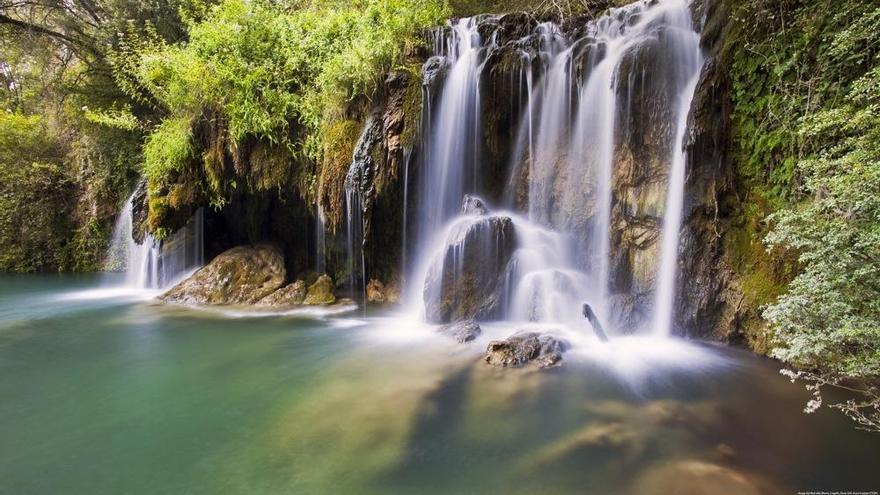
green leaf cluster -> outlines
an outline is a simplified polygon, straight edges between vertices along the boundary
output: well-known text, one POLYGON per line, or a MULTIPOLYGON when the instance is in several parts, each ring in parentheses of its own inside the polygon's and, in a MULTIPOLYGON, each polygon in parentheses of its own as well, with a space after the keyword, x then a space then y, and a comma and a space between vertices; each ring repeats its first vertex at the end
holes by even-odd
POLYGON ((784 296, 765 310, 764 315, 773 325, 780 343, 775 356, 798 367, 829 372, 845 378, 880 379, 880 64, 854 84, 845 104, 808 116, 800 127, 800 134, 806 140, 826 143, 817 155, 799 162, 798 171, 804 178, 804 193, 809 199, 773 214, 774 229, 766 238, 767 244, 795 249, 804 270, 795 279, 784 296))
POLYGON ((779 260, 787 253, 796 260, 796 274, 784 290, 755 290, 755 303, 765 305, 762 314, 770 326, 771 355, 800 371, 791 373, 792 378, 807 380, 813 397, 806 410, 810 413, 823 404, 820 389, 827 385, 844 387, 862 398, 829 405, 843 411, 863 427, 880 429, 880 284, 880 65, 880 5, 866 0, 830 2, 826 0, 780 1, 749 0, 733 13, 739 26, 729 41, 733 55, 734 150, 740 189, 746 193, 745 226, 730 235, 735 238, 751 237, 752 244, 738 250, 753 262, 740 263, 745 287, 772 288, 778 286, 771 265, 762 262, 771 252, 779 260), (763 247, 754 242, 763 237, 763 247))
POLYGON ((357 98, 368 98, 380 88, 385 72, 400 62, 405 51, 420 43, 423 30, 438 23, 449 13, 444 3, 437 0, 329 0, 289 4, 264 1, 226 0, 211 8, 202 20, 188 26, 188 42, 173 44, 161 42, 140 43, 136 48, 120 55, 117 66, 139 85, 168 115, 151 133, 145 146, 145 171, 154 190, 194 162, 214 158, 205 150, 210 146, 195 139, 193 130, 203 123, 222 129, 224 143, 233 153, 251 139, 288 150, 289 156, 318 163, 324 150, 324 128, 343 118, 348 104, 357 98))
POLYGON ((61 164, 63 155, 62 150, 49 134, 45 123, 40 116, 29 116, 11 112, 1 112, 0 117, 0 271, 31 272, 65 265, 67 250, 66 246, 71 227, 68 210, 58 207, 66 204, 65 198, 72 190, 73 185, 64 172, 61 164))

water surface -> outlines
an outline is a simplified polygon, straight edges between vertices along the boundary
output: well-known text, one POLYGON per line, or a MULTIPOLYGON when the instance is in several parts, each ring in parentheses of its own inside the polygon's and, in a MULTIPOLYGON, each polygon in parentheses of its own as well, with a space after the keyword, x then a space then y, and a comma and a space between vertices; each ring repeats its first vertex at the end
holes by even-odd
POLYGON ((778 365, 741 351, 711 345, 632 340, 615 342, 610 350, 579 345, 557 370, 496 370, 478 360, 487 340, 517 329, 491 324, 479 342, 463 347, 432 335, 419 324, 385 315, 338 314, 329 316, 274 315, 262 318, 156 305, 145 292, 112 297, 91 277, 31 276, 0 279, 0 493, 21 494, 253 494, 353 494, 686 493, 793 493, 803 490, 877 490, 880 443, 875 435, 859 432, 834 411, 801 414, 807 393, 778 375, 778 365))

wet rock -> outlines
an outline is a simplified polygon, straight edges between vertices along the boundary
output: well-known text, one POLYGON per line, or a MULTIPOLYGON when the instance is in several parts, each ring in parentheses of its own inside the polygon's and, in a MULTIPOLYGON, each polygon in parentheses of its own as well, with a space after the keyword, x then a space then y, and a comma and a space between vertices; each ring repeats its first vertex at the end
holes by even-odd
POLYGON ((132 239, 138 244, 143 244, 147 233, 147 222, 149 210, 148 204, 147 183, 146 179, 142 179, 137 185, 134 193, 132 197, 131 226, 132 224, 132 239))
POLYGON ((481 216, 488 215, 489 210, 484 201, 478 197, 470 195, 465 195, 461 210, 462 214, 481 216))
POLYGON ((395 304, 399 302, 400 298, 400 288, 398 284, 393 281, 387 285, 376 279, 370 279, 367 285, 366 290, 367 301, 371 303, 384 304, 395 304))
POLYGON ((367 285, 366 290, 367 301, 371 303, 382 303, 386 302, 385 286, 381 281, 374 279, 370 279, 367 285))
POLYGON ((325 274, 320 276, 315 283, 308 288, 307 294, 303 302, 306 305, 328 305, 333 304, 336 300, 332 278, 325 274))
POLYGON ((458 343, 466 343, 475 340, 482 332, 481 328, 477 322, 473 320, 467 320, 460 322, 454 323, 442 326, 437 331, 442 334, 455 339, 458 343))
POLYGON ((219 255, 207 265, 160 297, 163 302, 182 304, 215 305, 242 304, 254 304, 278 290, 284 284, 286 273, 284 259, 280 249, 272 245, 256 245, 254 246, 240 246, 229 250, 219 255))
POLYGON ((464 219, 452 230, 445 249, 429 271, 423 294, 428 322, 437 323, 446 323, 471 319, 483 320, 497 317, 500 311, 501 292, 506 268, 517 245, 516 233, 512 219, 508 217, 493 216, 464 219))
POLYGON ((434 88, 438 83, 438 81, 445 77, 446 72, 448 68, 448 62, 446 58, 442 56, 433 56, 426 61, 422 68, 422 83, 425 87, 434 88))
POLYGON ((493 341, 489 343, 484 359, 486 363, 500 367, 519 367, 528 364, 533 364, 540 368, 545 368, 557 365, 561 361, 563 352, 568 348, 567 343, 549 335, 522 331, 505 340, 493 341))
POLYGON ((307 286, 305 280, 299 280, 278 290, 258 301, 257 305, 267 307, 275 307, 279 308, 296 306, 303 304, 306 296, 307 286))

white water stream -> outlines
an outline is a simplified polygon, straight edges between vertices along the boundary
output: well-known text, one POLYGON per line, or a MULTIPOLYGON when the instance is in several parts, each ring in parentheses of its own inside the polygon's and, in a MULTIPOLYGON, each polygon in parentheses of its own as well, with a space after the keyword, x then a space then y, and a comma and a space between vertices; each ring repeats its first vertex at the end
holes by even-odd
MULTIPOLYGON (((657 2, 640 2, 610 11, 608 15, 589 24, 579 39, 569 39, 552 23, 539 24, 531 36, 537 40, 535 52, 522 51, 528 100, 514 149, 511 184, 528 166, 528 204, 508 205, 526 213, 490 212, 490 218, 509 217, 515 225, 517 246, 501 284, 502 320, 559 323, 581 320, 581 304, 590 303, 602 320, 612 319, 612 258, 617 247, 612 244, 616 159, 622 125, 631 109, 630 95, 619 88, 621 79, 644 80, 645 74, 622 73, 622 60, 650 44, 660 45, 673 70, 664 72, 662 84, 674 94, 673 122, 643 122, 639 125, 672 127, 665 206, 662 212, 661 256, 657 266, 650 334, 669 335, 675 303, 678 244, 684 199, 686 157, 683 143, 687 130, 687 117, 703 61, 698 35, 692 27, 690 6, 686 0, 661 0, 657 2)), ((484 221, 459 212, 465 194, 481 194, 480 114, 480 79, 486 52, 494 48, 495 37, 487 41, 480 38, 480 18, 458 19, 439 35, 435 54, 446 57, 448 69, 439 96, 431 107, 418 216, 419 228, 418 251, 410 297, 423 315, 429 292, 421 294, 431 269, 441 263, 448 249, 462 249, 461 225, 484 221)), ((457 280, 465 274, 455 273, 450 279, 457 280)), ((505 197, 516 197, 510 190, 505 197)))

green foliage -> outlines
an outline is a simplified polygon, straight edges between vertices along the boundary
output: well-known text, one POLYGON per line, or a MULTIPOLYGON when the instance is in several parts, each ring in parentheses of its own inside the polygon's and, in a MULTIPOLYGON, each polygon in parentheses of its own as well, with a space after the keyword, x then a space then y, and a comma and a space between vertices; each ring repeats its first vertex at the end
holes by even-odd
POLYGON ((39 271, 63 265, 66 253, 66 244, 70 229, 68 205, 67 198, 73 185, 64 174, 60 164, 63 155, 59 146, 49 135, 45 124, 39 116, 27 116, 16 113, 2 112, 0 116, 0 270, 22 272, 39 271))
MULTIPOLYGON (((854 84, 847 103, 805 118, 799 132, 806 141, 825 144, 817 156, 800 162, 798 167, 805 180, 804 191, 811 199, 773 215, 776 227, 766 239, 768 244, 795 249, 805 270, 792 282, 787 293, 765 311, 764 315, 772 324, 780 344, 773 355, 798 368, 811 371, 796 377, 809 379, 816 394, 811 409, 821 404, 820 385, 839 385, 845 382, 865 395, 865 400, 832 405, 841 409, 866 428, 880 430, 880 393, 875 385, 880 376, 880 64, 854 84)), ((841 36, 851 36, 850 30, 844 30, 841 36)))
POLYGON ((0 78, 0 107, 16 121, 7 120, 3 132, 17 138, 3 140, 8 153, 2 165, 4 181, 4 235, 24 235, 24 242, 2 240, 0 247, 6 258, 0 269, 29 270, 99 270, 111 226, 124 196, 130 191, 139 172, 144 127, 158 118, 155 110, 142 100, 126 96, 114 74, 111 55, 121 47, 120 33, 166 42, 182 40, 186 34, 180 16, 197 20, 207 4, 200 0, 182 0, 137 2, 128 0, 101 0, 86 2, 51 0, 40 2, 12 2, 4 6, 0 22, 0 62, 6 66, 0 78), (38 139, 46 150, 31 149, 32 139, 38 139), (29 119, 39 122, 39 126, 29 125, 29 119), (13 257, 5 256, 15 250, 20 253, 13 257), (21 218, 33 218, 29 225, 21 218), (46 166, 34 167, 32 161, 46 166))
POLYGON ((833 404, 866 428, 880 429, 880 395, 874 385, 880 377, 880 310, 877 277, 880 271, 880 140, 878 115, 880 75, 880 32, 875 28, 880 17, 880 6, 869 0, 834 2, 827 0, 783 1, 743 0, 733 9, 734 28, 726 41, 726 55, 731 57, 734 159, 737 165, 738 185, 748 206, 729 236, 733 263, 741 276, 743 292, 751 307, 766 306, 763 314, 770 326, 769 343, 773 355, 798 369, 789 376, 807 380, 814 395, 806 410, 811 411, 822 405, 821 386, 844 386, 861 394, 862 399, 833 404))
POLYGON ((147 138, 143 151, 146 166, 144 172, 151 184, 160 183, 173 171, 178 171, 195 157, 195 153, 191 133, 191 119, 186 117, 166 118, 147 138))
MULTIPOLYGON (((323 129, 335 120, 344 119, 347 106, 355 98, 370 97, 380 86, 384 74, 401 60, 405 51, 420 42, 420 31, 440 22, 448 12, 441 1, 392 0, 318 1, 288 9, 278 3, 227 0, 209 10, 204 20, 189 25, 188 43, 170 44, 154 40, 128 41, 117 55, 115 65, 123 81, 137 80, 139 86, 125 86, 133 96, 147 93, 169 115, 147 140, 145 168, 154 185, 168 180, 172 172, 181 170, 193 158, 191 131, 184 131, 184 122, 221 128, 224 135, 211 138, 222 140, 233 154, 245 147, 247 140, 253 139, 286 149, 294 157, 318 162, 325 148, 323 129), (170 143, 172 151, 159 149, 170 143)), ((202 142, 203 149, 215 145, 202 142)))

